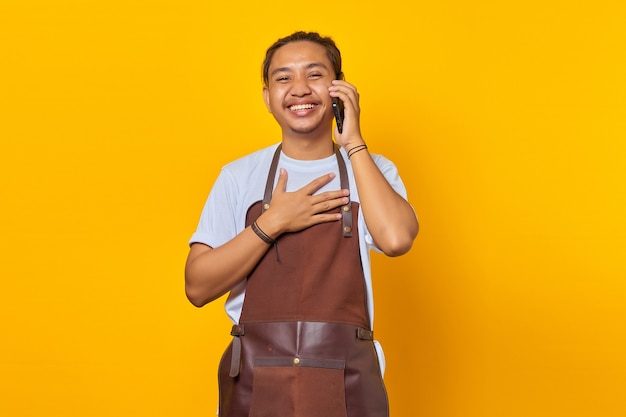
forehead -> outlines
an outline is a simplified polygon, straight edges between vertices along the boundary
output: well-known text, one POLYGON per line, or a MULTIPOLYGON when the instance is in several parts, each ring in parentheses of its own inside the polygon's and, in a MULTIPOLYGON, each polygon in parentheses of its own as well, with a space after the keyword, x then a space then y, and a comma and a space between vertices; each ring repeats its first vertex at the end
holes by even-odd
POLYGON ((271 60, 269 68, 270 73, 278 69, 282 69, 286 70, 304 66, 314 63, 320 64, 330 70, 332 66, 325 47, 317 43, 308 41, 294 41, 282 46, 276 50, 271 60))

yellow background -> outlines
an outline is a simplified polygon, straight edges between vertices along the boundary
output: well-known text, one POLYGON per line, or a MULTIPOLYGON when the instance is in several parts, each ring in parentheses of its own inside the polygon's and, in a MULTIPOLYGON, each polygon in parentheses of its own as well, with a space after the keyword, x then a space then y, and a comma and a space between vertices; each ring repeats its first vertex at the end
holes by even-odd
POLYGON ((0 416, 213 416, 217 405, 216 366, 230 337, 222 300, 197 310, 184 298, 183 271, 188 239, 195 228, 202 206, 220 167, 232 159, 279 140, 279 130, 261 101, 260 65, 266 48, 276 39, 300 28, 333 36, 343 52, 346 75, 360 90, 364 133, 371 149, 396 161, 421 221, 421 232, 411 253, 399 259, 375 256, 376 332, 388 356, 387 384, 393 416, 458 417, 609 417, 626 415, 626 265, 626 157, 626 3, 622 1, 402 1, 230 2, 179 0, 0 0, 0 315, 0 416))

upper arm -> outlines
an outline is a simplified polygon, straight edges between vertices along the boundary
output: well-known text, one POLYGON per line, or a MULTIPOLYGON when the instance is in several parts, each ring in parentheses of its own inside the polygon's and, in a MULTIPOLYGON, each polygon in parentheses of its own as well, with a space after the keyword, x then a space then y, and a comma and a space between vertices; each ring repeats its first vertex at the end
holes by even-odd
POLYGON ((197 258, 203 254, 214 249, 211 246, 201 243, 196 242, 191 244, 187 259, 186 265, 188 268, 192 262, 197 258))

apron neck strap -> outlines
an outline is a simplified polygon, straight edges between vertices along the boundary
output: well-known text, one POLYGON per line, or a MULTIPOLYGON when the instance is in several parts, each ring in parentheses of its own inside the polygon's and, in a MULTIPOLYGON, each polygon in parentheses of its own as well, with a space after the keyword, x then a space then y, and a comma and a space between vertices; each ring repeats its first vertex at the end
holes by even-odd
MULTIPOLYGON (((269 207, 269 204, 271 200, 277 169, 282 147, 282 144, 279 144, 274 154, 269 171, 262 203, 262 212, 266 211, 269 207)), ((345 189, 349 190, 349 183, 346 165, 337 145, 333 144, 338 166, 341 189, 345 189)), ((343 222, 343 228, 342 228, 344 237, 352 237, 352 207, 349 199, 348 203, 341 207, 342 218, 343 222)))

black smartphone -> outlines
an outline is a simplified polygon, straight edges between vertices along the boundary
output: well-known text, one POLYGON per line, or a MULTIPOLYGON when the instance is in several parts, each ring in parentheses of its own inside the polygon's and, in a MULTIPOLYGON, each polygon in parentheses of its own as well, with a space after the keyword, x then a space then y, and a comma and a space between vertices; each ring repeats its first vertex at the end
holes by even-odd
POLYGON ((337 126, 339 134, 340 133, 342 133, 344 114, 344 108, 343 103, 339 98, 335 97, 334 96, 332 103, 333 108, 335 116, 337 126))

